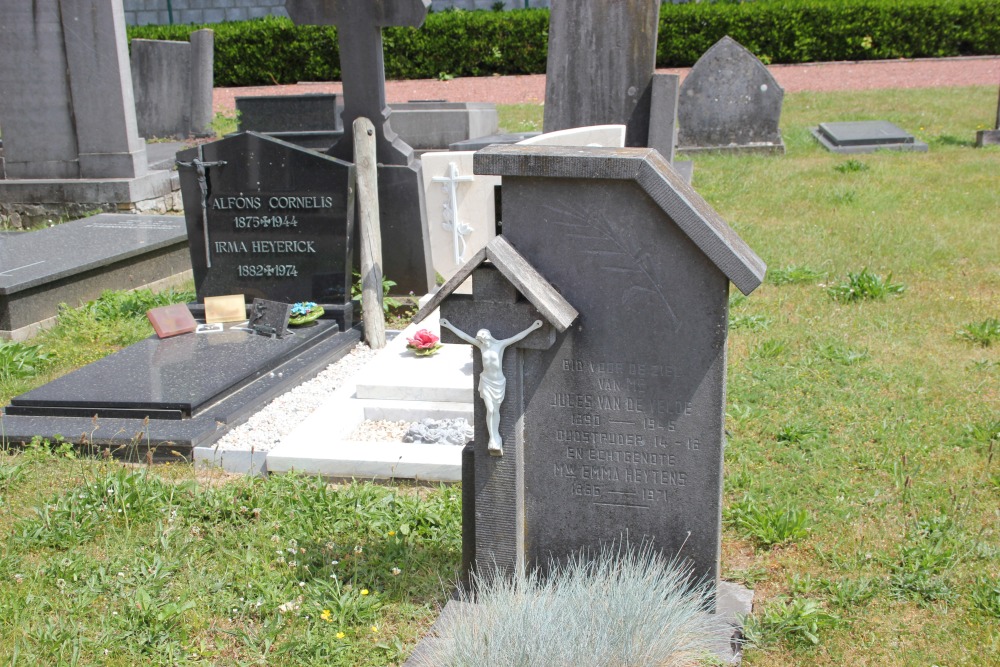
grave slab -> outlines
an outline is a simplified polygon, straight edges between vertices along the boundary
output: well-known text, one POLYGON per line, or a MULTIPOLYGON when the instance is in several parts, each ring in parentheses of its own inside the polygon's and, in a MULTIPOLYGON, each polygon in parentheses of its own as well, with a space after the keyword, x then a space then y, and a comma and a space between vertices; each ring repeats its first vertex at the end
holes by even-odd
POLYGON ((453 143, 449 145, 449 150, 461 152, 468 151, 478 151, 490 145, 499 144, 514 144, 533 137, 538 136, 541 132, 522 132, 520 133, 503 133, 490 135, 453 143))
MULTIPOLYGON (((204 406, 189 419, 154 419, 39 416, 20 416, 9 414, 3 416, 3 441, 5 445, 29 443, 35 436, 51 439, 62 437, 75 444, 114 451, 133 450, 142 457, 148 450, 152 451, 154 460, 175 460, 179 457, 190 458, 195 447, 207 448, 232 428, 244 422, 264 405, 289 389, 314 376, 329 365, 348 353, 360 341, 360 329, 343 332, 329 329, 326 335, 315 336, 313 345, 302 346, 296 354, 267 370, 262 367, 240 389, 204 406)), ((190 336, 212 336, 221 334, 186 334, 190 336)))
POLYGON ((416 101, 405 103, 396 103, 391 108, 390 122, 394 132, 415 150, 443 149, 457 142, 497 133, 499 128, 496 105, 492 103, 416 101))
POLYGON ((915 139, 915 137, 890 121, 852 121, 823 123, 811 130, 812 134, 824 147, 833 152, 849 154, 873 152, 879 150, 912 151, 921 152, 928 152, 928 145, 915 139))
POLYGON ((117 418, 186 419, 319 342, 338 333, 336 322, 321 319, 315 326, 298 329, 295 334, 284 338, 269 338, 230 326, 220 333, 188 334, 162 339, 151 337, 13 399, 6 410, 9 415, 117 418))
POLYGON ((130 289, 173 282, 178 283, 190 276, 190 261, 187 250, 187 234, 181 216, 143 216, 127 214, 101 214, 35 231, 4 235, 0 240, 0 338, 24 339, 35 333, 42 324, 57 315, 60 302, 75 305, 97 298, 105 289, 130 289))

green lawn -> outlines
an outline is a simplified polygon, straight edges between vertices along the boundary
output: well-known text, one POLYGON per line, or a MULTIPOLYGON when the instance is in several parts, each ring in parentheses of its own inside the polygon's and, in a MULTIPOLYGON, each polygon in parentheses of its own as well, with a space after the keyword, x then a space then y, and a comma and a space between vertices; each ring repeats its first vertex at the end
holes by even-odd
MULTIPOLYGON (((787 95, 782 125, 788 152, 784 157, 703 156, 696 159, 694 184, 769 265, 768 279, 751 297, 731 299, 723 575, 756 589, 747 665, 997 665, 1000 646, 1000 149, 972 149, 973 134, 995 118, 995 87, 787 95), (931 145, 929 154, 834 155, 819 148, 807 130, 820 121, 890 119, 931 145)), ((19 664, 169 664, 386 665, 405 658, 445 598, 460 561, 460 494, 458 489, 360 484, 334 488, 295 475, 252 481, 194 472, 184 461, 147 470, 107 461, 68 458, 65 448, 40 446, 0 457, 0 662, 19 664)), ((541 107, 502 107, 503 126, 511 130, 540 125, 541 107)), ((74 342, 41 341, 70 367, 74 342)))

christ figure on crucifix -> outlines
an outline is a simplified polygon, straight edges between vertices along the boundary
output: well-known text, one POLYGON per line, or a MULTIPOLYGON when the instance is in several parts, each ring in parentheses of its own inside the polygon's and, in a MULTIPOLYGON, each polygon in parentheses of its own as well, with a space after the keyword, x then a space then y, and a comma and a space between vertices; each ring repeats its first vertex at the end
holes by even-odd
POLYGON ((503 456, 502 441, 499 431, 500 415, 499 409, 506 392, 506 380, 503 374, 503 353, 507 347, 522 340, 532 332, 543 325, 542 320, 535 320, 527 329, 508 338, 500 340, 495 339, 488 329, 480 329, 474 338, 453 326, 447 319, 441 318, 440 324, 455 333, 458 337, 480 349, 483 365, 478 388, 486 409, 486 417, 489 435, 488 450, 492 455, 503 456))

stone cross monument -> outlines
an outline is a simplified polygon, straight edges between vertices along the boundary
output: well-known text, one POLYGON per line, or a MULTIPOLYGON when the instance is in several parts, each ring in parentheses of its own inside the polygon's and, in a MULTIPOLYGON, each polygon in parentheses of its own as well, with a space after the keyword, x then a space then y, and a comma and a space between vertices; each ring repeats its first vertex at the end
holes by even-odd
MULTIPOLYGON (((391 112, 385 100, 385 78, 381 29, 390 26, 421 26, 430 5, 430 0, 286 0, 286 9, 292 20, 299 24, 336 25, 337 29, 344 98, 343 127, 350 128, 357 117, 367 117, 375 127, 376 160, 379 164, 378 173, 379 202, 384 263, 383 274, 396 282, 399 290, 422 294, 430 290, 434 282, 422 197, 420 165, 411 148, 392 131, 388 121, 391 112)), ((347 131, 327 152, 333 157, 353 162, 354 139, 351 132, 347 131)))

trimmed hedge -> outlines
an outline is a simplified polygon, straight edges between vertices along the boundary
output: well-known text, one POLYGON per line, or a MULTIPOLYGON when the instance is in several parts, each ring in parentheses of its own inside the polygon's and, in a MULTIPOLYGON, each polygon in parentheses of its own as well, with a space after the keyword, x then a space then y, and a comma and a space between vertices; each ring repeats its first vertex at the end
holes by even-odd
MULTIPOLYGON (((658 67, 690 66, 723 35, 730 35, 767 63, 786 63, 1000 54, 1000 2, 994 0, 762 0, 757 2, 664 4, 660 15, 657 60, 658 67)), ((545 73, 549 14, 545 8, 504 11, 448 11, 429 14, 422 28, 388 28, 383 31, 386 77, 393 79, 545 73)), ((269 17, 258 20, 198 26, 186 25, 129 27, 129 38, 187 40, 191 31, 210 26, 215 32, 215 84, 223 87, 334 80, 341 78, 335 26, 296 26, 288 19, 269 17)))

